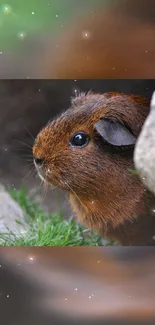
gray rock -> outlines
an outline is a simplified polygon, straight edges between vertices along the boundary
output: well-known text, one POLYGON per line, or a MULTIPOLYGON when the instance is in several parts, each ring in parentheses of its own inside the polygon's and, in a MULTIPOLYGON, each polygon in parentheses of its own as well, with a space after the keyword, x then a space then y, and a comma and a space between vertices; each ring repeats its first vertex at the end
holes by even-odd
POLYGON ((134 163, 138 173, 142 181, 147 188, 154 194, 155 194, 155 93, 154 91, 151 101, 151 107, 150 112, 144 124, 141 132, 136 144, 134 154, 134 163))
POLYGON ((0 187, 0 234, 7 234, 11 233, 17 235, 17 236, 23 234, 27 232, 28 227, 24 213, 16 201, 14 201, 10 195, 1 184, 0 187))

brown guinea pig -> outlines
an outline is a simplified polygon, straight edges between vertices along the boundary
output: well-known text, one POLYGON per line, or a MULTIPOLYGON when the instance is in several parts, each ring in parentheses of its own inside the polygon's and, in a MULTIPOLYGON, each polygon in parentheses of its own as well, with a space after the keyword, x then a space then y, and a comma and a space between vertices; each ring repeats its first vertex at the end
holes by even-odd
POLYGON ((71 206, 80 220, 90 228, 95 230, 100 234, 107 238, 118 242, 124 245, 153 245, 155 232, 155 199, 153 195, 145 189, 138 176, 131 172, 133 168, 133 151, 136 140, 140 132, 145 119, 149 111, 149 102, 141 97, 116 93, 94 94, 90 92, 87 94, 82 94, 72 99, 71 107, 56 119, 50 122, 41 131, 37 137, 33 149, 33 154, 38 173, 43 180, 49 183, 69 192, 71 206))

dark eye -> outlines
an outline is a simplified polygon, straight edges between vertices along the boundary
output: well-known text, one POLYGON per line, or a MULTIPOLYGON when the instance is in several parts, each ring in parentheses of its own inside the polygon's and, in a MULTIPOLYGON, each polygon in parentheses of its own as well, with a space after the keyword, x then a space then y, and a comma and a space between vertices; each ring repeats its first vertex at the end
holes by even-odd
POLYGON ((72 147, 78 147, 82 148, 86 146, 87 145, 89 141, 89 137, 86 133, 82 132, 77 132, 79 133, 74 134, 70 140, 69 143, 72 147))

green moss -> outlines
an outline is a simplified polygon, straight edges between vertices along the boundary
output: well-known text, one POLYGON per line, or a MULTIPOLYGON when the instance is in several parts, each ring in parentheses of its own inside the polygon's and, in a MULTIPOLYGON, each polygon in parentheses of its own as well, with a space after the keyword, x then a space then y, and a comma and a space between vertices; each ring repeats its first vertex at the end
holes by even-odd
MULTIPOLYGON (((42 210, 36 202, 28 197, 24 188, 20 190, 9 190, 11 195, 19 204, 25 213, 27 217, 29 228, 28 232, 19 236, 17 236, 11 233, 7 234, 0 234, 0 246, 96 246, 103 245, 102 240, 99 236, 80 225, 73 218, 66 220, 59 214, 50 214, 42 210)), ((105 245, 112 245, 112 243, 109 243, 105 245)))

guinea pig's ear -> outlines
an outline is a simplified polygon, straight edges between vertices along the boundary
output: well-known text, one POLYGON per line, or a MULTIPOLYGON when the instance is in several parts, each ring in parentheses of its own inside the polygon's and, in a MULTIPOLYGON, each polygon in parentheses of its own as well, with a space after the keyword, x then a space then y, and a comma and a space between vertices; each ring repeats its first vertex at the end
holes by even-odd
POLYGON ((111 119, 104 118, 100 120, 95 124, 95 128, 98 134, 108 143, 114 146, 125 146, 134 145, 137 139, 136 138, 127 127, 123 125, 118 121, 114 121, 111 119))

